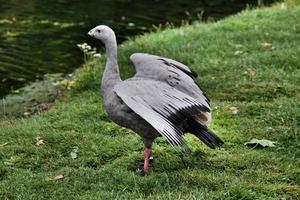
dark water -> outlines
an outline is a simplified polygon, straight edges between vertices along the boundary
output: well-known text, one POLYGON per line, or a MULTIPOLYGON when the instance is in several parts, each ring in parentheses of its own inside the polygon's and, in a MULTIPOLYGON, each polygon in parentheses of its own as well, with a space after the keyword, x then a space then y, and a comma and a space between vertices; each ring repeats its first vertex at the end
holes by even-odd
POLYGON ((45 73, 67 73, 80 66, 82 62, 82 54, 75 44, 86 42, 91 42, 86 33, 91 28, 99 24, 105 24, 111 26, 117 33, 119 42, 124 41, 126 37, 150 30, 155 25, 171 22, 176 25, 180 24, 182 20, 196 20, 200 12, 204 20, 209 17, 217 20, 223 17, 237 12, 243 9, 248 5, 256 5, 258 0, 142 0, 93 0, 88 1, 74 0, 0 0, 0 97, 30 81, 40 79, 45 73))

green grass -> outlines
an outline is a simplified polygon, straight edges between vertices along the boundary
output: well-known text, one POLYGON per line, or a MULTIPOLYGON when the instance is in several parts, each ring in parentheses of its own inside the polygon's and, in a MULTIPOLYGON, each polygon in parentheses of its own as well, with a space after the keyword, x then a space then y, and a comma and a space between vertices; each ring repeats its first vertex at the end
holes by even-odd
POLYGON ((214 121, 210 127, 224 139, 226 145, 216 150, 209 149, 191 135, 185 136, 192 150, 192 155, 184 158, 186 165, 182 164, 179 153, 159 138, 154 145, 155 161, 146 177, 135 174, 134 163, 142 158, 143 145, 138 135, 111 122, 104 111, 98 91, 104 60, 88 62, 76 79, 76 86, 68 96, 60 100, 54 108, 44 114, 24 119, 2 118, 0 124, 0 199, 252 199, 300 199, 300 147, 299 143, 300 121, 300 5, 281 9, 277 6, 244 12, 215 23, 197 23, 179 28, 160 31, 142 36, 122 44, 119 49, 119 61, 124 78, 133 74, 133 68, 128 57, 134 52, 147 52, 173 58, 187 64, 199 73, 198 81, 212 101, 214 121), (266 139, 278 142, 275 148, 257 149, 248 148, 243 144, 253 138, 266 139), (239 111, 235 116, 228 111, 231 106, 237 107, 239 111), (42 137, 45 145, 36 146, 36 137, 42 137), (71 153, 74 148, 78 148, 77 158, 72 160, 71 153), (46 180, 61 174, 65 177, 61 180, 46 180))

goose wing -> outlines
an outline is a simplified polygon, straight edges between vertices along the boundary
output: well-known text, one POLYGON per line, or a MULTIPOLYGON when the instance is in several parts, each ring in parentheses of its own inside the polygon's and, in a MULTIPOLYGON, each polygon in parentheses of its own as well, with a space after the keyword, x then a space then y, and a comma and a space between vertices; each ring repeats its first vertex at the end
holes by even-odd
POLYGON ((195 79, 198 75, 187 66, 177 61, 168 58, 142 53, 135 53, 130 56, 130 60, 131 59, 136 69, 136 73, 135 78, 145 78, 159 81, 163 82, 192 97, 193 97, 210 109, 209 103, 209 99, 204 93, 197 83, 196 84, 195 79))
POLYGON ((173 68, 173 70, 182 72, 189 76, 192 80, 193 79, 197 78, 198 74, 190 69, 189 67, 177 61, 167 58, 159 56, 143 53, 135 53, 130 56, 131 60, 134 64, 136 68, 138 76, 148 76, 152 73, 156 71, 156 69, 151 69, 154 67, 159 67, 160 72, 162 69, 173 68))
POLYGON ((173 145, 187 146, 182 136, 183 132, 182 125, 191 117, 200 113, 209 111, 209 108, 194 98, 162 82, 153 80, 140 78, 133 78, 119 83, 114 87, 114 91, 125 103, 129 107, 137 114, 145 120, 163 136, 167 141, 173 145))

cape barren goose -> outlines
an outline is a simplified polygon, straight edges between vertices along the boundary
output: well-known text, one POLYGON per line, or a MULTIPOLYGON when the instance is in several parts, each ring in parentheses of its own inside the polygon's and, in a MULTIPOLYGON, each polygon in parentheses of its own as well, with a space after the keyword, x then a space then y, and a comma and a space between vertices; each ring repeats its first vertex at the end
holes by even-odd
POLYGON ((187 132, 194 134, 196 136, 210 148, 216 148, 224 143, 218 136, 208 129, 207 125, 211 120, 211 110, 208 97, 204 93, 199 87, 195 81, 197 74, 191 70, 185 65, 174 60, 158 56, 142 53, 134 53, 130 58, 134 65, 137 73, 131 78, 121 81, 117 59, 117 44, 115 34, 113 30, 107 26, 103 25, 99 25, 88 32, 91 37, 101 40, 105 45, 107 57, 106 66, 103 75, 101 86, 105 109, 112 120, 119 125, 130 129, 140 135, 145 146, 143 167, 144 173, 148 172, 150 159, 152 155, 151 147, 156 137, 163 136, 171 145, 179 145, 185 148, 188 148, 186 143, 182 135, 187 132))

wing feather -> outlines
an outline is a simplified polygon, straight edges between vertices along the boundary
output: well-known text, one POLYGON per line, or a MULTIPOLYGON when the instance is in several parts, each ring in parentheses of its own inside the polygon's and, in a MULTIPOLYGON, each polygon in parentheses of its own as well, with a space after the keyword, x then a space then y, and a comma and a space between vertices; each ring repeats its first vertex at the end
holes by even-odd
POLYGON ((155 128, 170 144, 175 145, 187 146, 184 140, 181 136, 181 132, 175 127, 173 125, 169 120, 160 115, 150 108, 148 106, 144 105, 143 101, 139 98, 133 98, 128 96, 128 95, 121 92, 117 92, 117 93, 122 99, 126 104, 128 106, 137 114, 140 116, 155 128))
POLYGON ((153 80, 137 79, 130 79, 117 84, 114 88, 114 90, 119 97, 137 114, 145 120, 173 145, 178 145, 187 146, 181 135, 183 134, 183 129, 179 125, 185 120, 204 111, 208 111, 210 109, 192 97, 170 86, 165 83, 153 80))
POLYGON ((177 61, 167 58, 159 56, 143 53, 135 53, 130 56, 130 58, 139 72, 140 71, 144 71, 144 66, 148 64, 152 65, 160 65, 161 63, 165 65, 166 66, 177 68, 179 70, 180 70, 192 78, 192 79, 197 78, 198 74, 192 70, 187 66, 177 61))
POLYGON ((195 79, 198 75, 187 66, 177 61, 167 58, 149 54, 143 53, 133 53, 130 58, 136 69, 136 73, 135 78, 143 78, 155 80, 159 81, 164 82, 177 89, 184 93, 188 94, 204 104, 209 108, 209 100, 208 98, 197 84, 195 81, 195 79))

